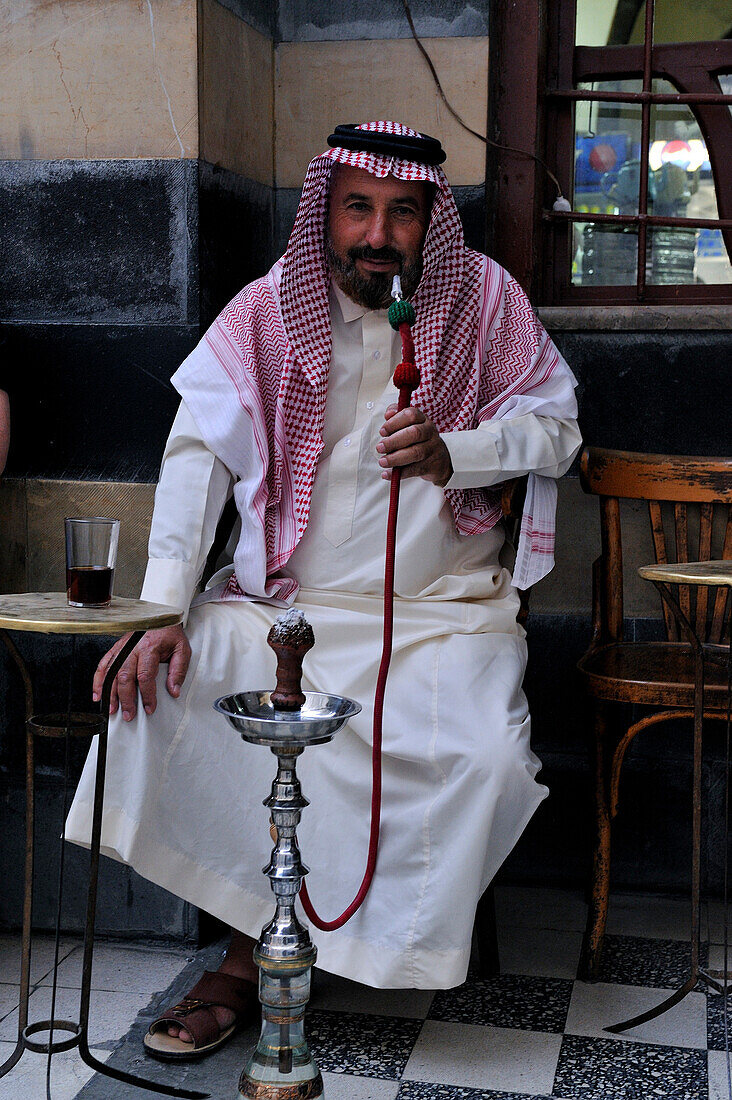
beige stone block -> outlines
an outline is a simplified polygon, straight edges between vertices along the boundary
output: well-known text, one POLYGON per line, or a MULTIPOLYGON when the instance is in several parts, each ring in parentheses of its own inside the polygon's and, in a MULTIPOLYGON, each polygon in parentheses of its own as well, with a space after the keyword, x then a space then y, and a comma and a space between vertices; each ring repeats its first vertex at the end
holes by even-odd
POLYGON ((27 482, 27 547, 28 591, 65 591, 65 575, 64 516, 108 516, 120 519, 120 536, 114 586, 115 595, 135 598, 139 596, 147 561, 147 544, 152 513, 155 486, 147 483, 95 482, 32 479, 27 482))
POLYGON ((248 178, 269 185, 273 184, 273 43, 213 0, 203 0, 201 12, 200 45, 200 157, 214 164, 219 164, 248 178))
MULTIPOLYGON (((375 119, 393 119, 440 138, 448 154, 444 167, 452 185, 475 185, 484 183, 486 151, 484 143, 466 132, 449 113, 439 95, 425 61, 413 40, 394 40, 282 43, 276 51, 276 182, 279 187, 300 187, 309 161, 326 147, 327 136, 337 124, 375 119)), ((485 135, 487 122, 488 38, 431 38, 425 43, 448 99, 470 127, 485 135)))
POLYGON ((197 62, 197 23, 196 0, 31 0, 0 0, 0 69, 3 75, 3 91, 0 100, 0 159, 197 157, 198 149, 197 62))

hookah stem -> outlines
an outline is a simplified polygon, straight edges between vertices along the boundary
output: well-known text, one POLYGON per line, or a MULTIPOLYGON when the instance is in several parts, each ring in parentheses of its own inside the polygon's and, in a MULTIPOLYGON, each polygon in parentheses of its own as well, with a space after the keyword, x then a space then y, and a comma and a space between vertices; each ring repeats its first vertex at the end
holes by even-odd
MULTIPOLYGON (((367 863, 361 884, 355 898, 340 916, 330 921, 323 920, 316 912, 309 897, 305 880, 303 879, 299 894, 305 913, 317 928, 323 931, 331 931, 342 927, 360 907, 370 888, 376 865, 380 827, 382 779, 382 742, 383 708, 386 684, 392 652, 394 583, 396 532, 401 474, 401 468, 393 467, 391 473, 385 559, 383 631, 382 653, 377 679, 374 701, 372 747, 372 786, 370 831, 367 863)), ((403 322, 399 326, 402 343, 402 359, 405 364, 414 366, 414 346, 409 324, 403 322)), ((407 384, 399 385, 398 412, 410 406, 412 393, 416 386, 413 379, 407 384)))

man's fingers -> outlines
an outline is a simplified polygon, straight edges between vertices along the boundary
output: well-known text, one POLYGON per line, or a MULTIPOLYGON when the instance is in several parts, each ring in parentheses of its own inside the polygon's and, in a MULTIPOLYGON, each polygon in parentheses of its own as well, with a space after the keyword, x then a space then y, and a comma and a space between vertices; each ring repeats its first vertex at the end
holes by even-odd
POLYGON ((161 657, 156 649, 150 649, 140 655, 137 665, 137 680, 143 707, 148 714, 152 714, 156 707, 156 681, 161 657))
POLYGON ((130 721, 135 716, 137 705, 137 654, 135 650, 124 663, 117 676, 117 693, 124 721, 130 721))
POLYGON ((425 443, 410 447, 403 448, 387 456, 380 458, 379 463, 382 469, 390 469, 396 467, 400 467, 404 470, 405 467, 410 467, 417 464, 428 464, 432 452, 425 443))
POLYGON ((105 677, 109 667, 128 639, 129 633, 117 641, 103 656, 99 662, 93 679, 92 694, 94 701, 99 701, 105 677))
POLYGON ((385 421, 380 430, 381 437, 387 437, 411 425, 420 424, 431 424, 418 406, 411 406, 400 411, 396 405, 392 405, 387 409, 385 421))
POLYGON ((412 448, 429 440, 438 438, 437 432, 431 422, 410 424, 391 435, 382 439, 376 447, 377 453, 381 455, 390 454, 406 448, 412 448))
POLYGON ((170 695, 176 698, 180 695, 180 691, 189 667, 191 655, 191 647, 184 635, 180 642, 175 648, 169 662, 169 669, 166 684, 167 689, 170 695))

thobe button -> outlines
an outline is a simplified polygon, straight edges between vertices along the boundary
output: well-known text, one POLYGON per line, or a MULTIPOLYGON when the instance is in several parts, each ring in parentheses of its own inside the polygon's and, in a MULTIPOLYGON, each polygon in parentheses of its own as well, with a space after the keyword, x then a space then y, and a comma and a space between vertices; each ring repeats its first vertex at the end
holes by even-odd
POLYGON ((374 408, 374 402, 372 401, 367 401, 366 403, 366 407, 369 411, 370 410, 374 408))
POLYGON ((351 444, 351 438, 349 437, 344 440, 344 447, 349 447, 351 444))
POLYGON ((381 357, 381 351, 377 349, 373 353, 372 358, 375 360, 379 360, 381 357))

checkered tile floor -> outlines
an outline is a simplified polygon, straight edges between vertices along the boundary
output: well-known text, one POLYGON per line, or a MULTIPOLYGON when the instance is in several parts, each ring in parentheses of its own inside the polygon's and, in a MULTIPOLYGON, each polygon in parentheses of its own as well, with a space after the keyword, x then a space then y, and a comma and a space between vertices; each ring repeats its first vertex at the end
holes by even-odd
MULTIPOLYGON (((575 980, 585 911, 579 895, 554 891, 498 889, 502 974, 487 982, 472 975, 461 988, 434 993, 427 1005, 423 995, 403 993, 399 1004, 357 987, 347 996, 344 983, 331 978, 315 999, 310 1015, 309 1036, 319 1066, 331 1074, 350 1075, 353 1082, 368 1076, 381 1085, 380 1090, 325 1092, 335 1100, 364 1096, 403 1100, 633 1100, 662 1097, 683 1100, 729 1100, 721 996, 695 992, 661 1018, 622 1036, 609 1035, 603 1028, 660 1003, 687 975, 689 951, 686 941, 689 906, 671 899, 615 898, 600 980, 592 985, 575 980)), ((715 905, 704 907, 703 963, 721 967, 721 947, 709 943, 709 935, 721 934, 721 910, 715 905)))
MULTIPOLYGON (((688 957, 688 903, 675 899, 632 896, 613 897, 601 980, 591 985, 575 979, 586 912, 580 893, 499 887, 497 897, 502 974, 489 982, 472 975, 463 987, 448 991, 373 990, 317 972, 307 1027, 309 1040, 324 1077, 326 1100, 647 1100, 732 1100, 727 1081, 722 997, 697 990, 659 1019, 622 1036, 609 1035, 603 1028, 660 1002, 684 978, 688 957)), ((109 1064, 161 1081, 203 1089, 219 1100, 236 1095, 235 1081, 256 1040, 256 1028, 243 1033, 210 1059, 183 1067, 163 1065, 141 1056, 141 1037, 153 1017, 187 988, 200 968, 217 966, 214 948, 209 948, 186 966, 179 955, 177 979, 142 1009, 129 1031, 129 1015, 117 1025, 105 1022, 109 1064)), ((53 1100, 137 1100, 145 1094, 96 1075, 82 1089, 58 1076, 53 1100)), ((703 908, 704 960, 714 969, 722 968, 722 909, 712 901, 703 908)), ((100 989, 122 988, 112 955, 125 949, 108 946, 100 974, 100 989)), ((153 947, 141 948, 146 975, 152 972, 153 947)), ((123 987, 132 988, 134 981, 126 958, 123 987)))

